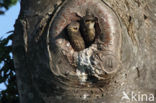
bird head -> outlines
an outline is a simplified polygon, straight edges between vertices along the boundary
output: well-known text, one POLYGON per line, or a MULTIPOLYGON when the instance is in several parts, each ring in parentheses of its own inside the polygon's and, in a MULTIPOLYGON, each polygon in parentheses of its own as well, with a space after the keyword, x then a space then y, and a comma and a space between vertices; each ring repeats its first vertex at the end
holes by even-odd
POLYGON ((73 22, 69 24, 67 28, 68 31, 71 32, 78 32, 79 30, 80 24, 77 22, 73 22))
POLYGON ((83 21, 86 27, 91 29, 94 28, 95 22, 95 17, 90 15, 86 15, 83 20, 85 21, 83 21))

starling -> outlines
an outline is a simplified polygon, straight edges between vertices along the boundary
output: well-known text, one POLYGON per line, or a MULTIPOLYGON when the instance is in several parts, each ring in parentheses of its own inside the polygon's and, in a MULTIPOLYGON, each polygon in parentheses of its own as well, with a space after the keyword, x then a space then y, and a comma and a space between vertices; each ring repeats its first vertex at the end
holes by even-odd
POLYGON ((88 11, 86 14, 87 15, 82 18, 81 29, 82 34, 86 44, 86 46, 90 46, 93 42, 95 38, 95 26, 94 28, 95 24, 95 20, 96 21, 94 16, 92 16, 91 13, 90 15, 88 11))
POLYGON ((80 51, 84 49, 85 49, 85 43, 79 29, 80 29, 80 25, 79 22, 74 22, 76 21, 72 22, 68 25, 67 30, 68 35, 69 39, 70 42, 72 46, 75 51, 80 51))

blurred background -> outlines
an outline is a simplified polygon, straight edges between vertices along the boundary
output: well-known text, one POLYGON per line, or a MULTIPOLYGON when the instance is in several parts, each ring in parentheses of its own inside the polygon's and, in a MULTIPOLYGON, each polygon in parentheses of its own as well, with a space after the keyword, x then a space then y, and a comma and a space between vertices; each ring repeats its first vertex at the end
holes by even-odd
POLYGON ((17 89, 16 80, 16 75, 14 67, 12 52, 12 38, 14 34, 14 26, 15 22, 18 17, 20 9, 20 1, 16 0, 0 0, 0 103, 19 103, 19 97, 17 89))

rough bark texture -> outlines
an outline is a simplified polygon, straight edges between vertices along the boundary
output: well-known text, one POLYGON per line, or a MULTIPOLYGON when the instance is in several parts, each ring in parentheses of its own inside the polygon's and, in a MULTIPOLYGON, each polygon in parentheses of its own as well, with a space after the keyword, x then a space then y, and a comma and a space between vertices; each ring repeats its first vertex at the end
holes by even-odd
MULTIPOLYGON (((95 75, 96 79, 91 78, 91 80, 84 83, 79 83, 80 77, 78 77, 83 75, 76 75, 76 71, 75 67, 70 64, 74 64, 73 59, 69 59, 68 53, 62 53, 60 48, 66 49, 68 47, 64 47, 65 43, 61 48, 58 43, 56 43, 60 41, 53 42, 54 37, 57 36, 57 32, 53 34, 55 25, 59 24, 60 20, 57 17, 61 11, 65 10, 64 5, 70 4, 69 7, 74 8, 70 3, 75 0, 64 0, 66 1, 58 0, 21 0, 21 9, 19 17, 16 22, 15 27, 15 33, 13 42, 14 58, 14 63, 15 63, 20 99, 21 103, 74 103, 72 102, 79 103, 153 103, 149 101, 143 101, 133 100, 128 101, 127 99, 122 100, 123 93, 127 93, 131 99, 131 91, 138 95, 144 94, 156 96, 156 28, 156 0, 94 0, 98 1, 108 8, 114 17, 115 18, 111 20, 117 19, 120 26, 117 26, 121 32, 121 47, 117 48, 117 43, 113 45, 116 49, 115 55, 118 55, 117 58, 118 63, 120 63, 119 70, 112 75, 108 73, 106 79, 99 80, 99 76, 95 75)), ((94 45, 86 49, 85 53, 90 51, 90 48, 94 47, 94 45)), ((105 51, 96 50, 95 54, 100 51, 100 52, 105 53, 105 51)), ((84 67, 78 66, 77 67, 79 70, 84 67)), ((84 15, 79 15, 80 17, 85 15, 83 13, 79 13, 84 15)), ((111 37, 119 38, 114 35, 111 37)), ((80 18, 74 18, 73 20, 76 20, 80 18)), ((87 0, 79 0, 82 1, 89 1, 87 0)), ((152 102, 155 103, 156 100, 152 102)))

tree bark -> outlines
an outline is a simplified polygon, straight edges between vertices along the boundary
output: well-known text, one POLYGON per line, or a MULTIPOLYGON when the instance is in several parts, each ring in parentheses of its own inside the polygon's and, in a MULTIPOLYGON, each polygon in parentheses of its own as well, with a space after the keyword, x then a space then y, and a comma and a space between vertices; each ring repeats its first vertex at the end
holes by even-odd
POLYGON ((13 52, 20 98, 20 103, 74 103, 138 103, 155 103, 151 98, 156 96, 156 74, 156 40, 156 1, 154 0, 94 0, 95 1, 89 0, 21 0, 21 11, 15 25, 15 32, 13 42, 13 52), (87 10, 89 10, 98 20, 96 30, 101 33, 96 38, 95 42, 89 47, 82 51, 78 52, 73 49, 69 42, 66 30, 66 26, 73 21, 78 21, 84 17, 87 10), (111 58, 113 67, 111 68, 104 63, 111 58), (142 94, 146 94, 148 99, 140 100, 142 94), (129 99, 123 98, 125 92, 129 97, 129 99), (136 94, 136 98, 131 98, 133 97, 132 93, 136 94), (95 62, 94 66, 90 62, 95 62), (100 39, 104 37, 104 41, 100 39), (67 21, 64 24, 63 20, 67 21), (80 7, 82 9, 76 9, 80 7), (90 60, 87 62, 84 60, 90 60), (65 17, 61 16, 65 15, 65 17))

